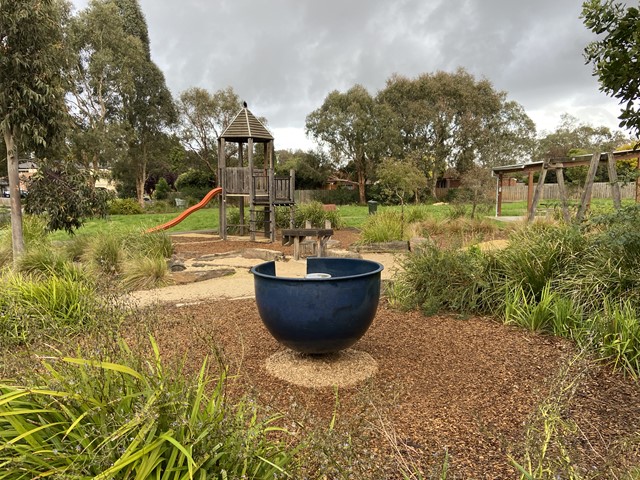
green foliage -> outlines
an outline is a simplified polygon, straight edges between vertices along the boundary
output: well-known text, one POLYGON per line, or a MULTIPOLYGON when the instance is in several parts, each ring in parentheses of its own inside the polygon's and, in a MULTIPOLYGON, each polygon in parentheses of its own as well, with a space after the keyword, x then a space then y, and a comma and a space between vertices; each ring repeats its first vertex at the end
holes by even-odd
POLYGON ((519 325, 533 331, 542 331, 566 337, 595 352, 605 361, 633 376, 640 374, 640 325, 638 321, 640 306, 640 262, 635 252, 636 241, 634 236, 624 237, 624 232, 636 223, 636 209, 609 214, 590 224, 582 231, 571 225, 534 224, 513 233, 507 248, 482 254, 478 249, 460 250, 440 250, 432 245, 425 246, 421 251, 410 254, 389 293, 391 303, 401 308, 419 308, 431 313, 441 310, 480 314, 491 313, 500 317, 507 323, 519 325))
MULTIPOLYGON (((23 236, 25 244, 27 248, 38 248, 42 246, 48 247, 49 243, 49 236, 47 230, 45 221, 39 217, 31 215, 27 215, 23 217, 23 236)), ((11 225, 0 229, 0 267, 11 263, 13 259, 12 250, 12 238, 11 225)))
POLYGON ((345 158, 352 163, 358 179, 359 193, 359 203, 365 203, 365 187, 367 178, 371 175, 373 161, 380 156, 381 152, 387 150, 389 146, 389 140, 397 135, 397 131, 392 126, 391 116, 388 107, 376 101, 362 85, 355 85, 344 93, 333 91, 326 97, 321 107, 309 114, 306 119, 306 132, 318 141, 329 146, 338 157, 345 158))
POLYGON ((282 474, 289 459, 282 444, 269 438, 270 434, 284 431, 275 425, 278 417, 263 418, 254 402, 242 401, 233 407, 226 399, 224 392, 226 373, 223 368, 217 380, 209 375, 209 365, 204 362, 196 379, 192 379, 180 372, 171 372, 163 366, 157 346, 152 339, 153 358, 144 361, 132 354, 124 344, 113 355, 102 358, 57 357, 55 363, 44 363, 44 373, 33 381, 22 385, 0 385, 0 438, 4 447, 0 453, 5 478, 33 478, 43 475, 71 478, 205 479, 212 478, 239 478, 272 479, 282 474))
POLYGON ((109 201, 109 215, 131 215, 142 214, 143 210, 139 203, 135 199, 131 198, 119 198, 109 201))
POLYGON ((624 106, 619 117, 621 127, 626 127, 634 131, 636 135, 640 135, 640 112, 636 104, 639 96, 640 86, 640 67, 637 61, 640 48, 639 36, 640 30, 640 12, 637 7, 631 6, 627 7, 624 3, 611 0, 588 0, 583 3, 582 18, 586 27, 600 37, 585 48, 585 57, 588 62, 593 64, 594 74, 598 77, 601 90, 619 100, 624 106))
POLYGON ((304 227, 306 221, 310 221, 312 226, 318 228, 324 228, 325 220, 329 220, 333 228, 337 229, 342 228, 343 222, 339 212, 336 210, 330 211, 324 210, 323 205, 319 202, 309 202, 298 205, 295 211, 295 227, 299 228, 304 227))
POLYGON ((154 192, 154 198, 158 200, 164 200, 168 198, 169 193, 170 189, 169 185, 167 181, 164 177, 161 177, 156 184, 154 192))
MULTIPOLYGON (((167 234, 163 231, 148 234, 138 230, 126 232, 112 232, 107 235, 95 235, 89 243, 83 257, 87 264, 98 273, 108 276, 122 274, 125 270, 125 265, 142 257, 162 260, 171 256, 173 250, 173 246, 167 234)), ((157 269, 146 269, 154 277, 158 277, 157 269)), ((138 276, 144 270, 138 269, 138 276)))
POLYGON ((197 199, 198 201, 204 197, 214 186, 215 180, 213 173, 200 170, 190 169, 188 171, 179 175, 176 181, 176 188, 183 196, 197 199))
POLYGON ((335 190, 318 190, 313 193, 313 200, 325 204, 347 205, 352 204, 358 204, 358 194, 357 190, 351 190, 344 188, 339 188, 335 190))
POLYGON ((521 287, 538 301, 546 284, 556 279, 560 274, 576 264, 586 245, 586 240, 577 229, 571 226, 556 226, 544 224, 532 224, 531 226, 513 232, 510 238, 508 247, 493 253, 493 267, 491 272, 494 281, 509 288, 516 287, 521 287))
POLYGON ((635 377, 640 376, 640 316, 638 307, 633 305, 629 302, 613 303, 610 298, 605 298, 603 311, 595 316, 593 320, 597 335, 594 343, 599 356, 616 370, 620 370, 635 377))
POLYGON ((152 256, 150 257, 145 256, 141 257, 136 257, 127 262, 125 266, 122 280, 122 284, 125 289, 129 291, 134 290, 145 290, 155 288, 163 287, 171 284, 172 282, 166 260, 161 257, 152 256))
POLYGON ((407 229, 408 225, 402 218, 402 213, 389 210, 383 210, 374 215, 369 215, 361 228, 361 242, 365 244, 395 241, 398 240, 407 240, 408 233, 407 229))
POLYGON ((180 138, 185 146, 192 152, 211 174, 217 173, 217 137, 223 132, 242 106, 239 96, 235 92, 231 86, 211 93, 202 88, 192 87, 180 94, 177 104, 179 114, 180 138))
POLYGON ((59 272, 47 271, 47 275, 30 276, 4 271, 0 278, 0 344, 7 345, 29 343, 38 338, 50 336, 60 338, 85 331, 96 326, 99 319, 104 326, 104 321, 112 321, 116 318, 108 319, 94 286, 81 275, 70 264, 59 272))
POLYGON ((62 24, 68 7, 65 3, 56 1, 25 0, 18 2, 1 2, 0 7, 0 30, 1 34, 0 77, 0 131, 32 145, 46 145, 60 126, 60 121, 65 111, 63 106, 64 92, 59 74, 63 40, 62 24))
POLYGON ((49 231, 62 230, 72 233, 84 223, 85 219, 106 214, 107 206, 108 192, 90 187, 89 173, 78 169, 72 162, 43 161, 38 170, 30 180, 28 186, 29 194, 26 200, 25 209, 27 213, 44 215, 47 220, 47 227, 49 231))
POLYGON ((484 312, 488 309, 482 291, 488 286, 485 275, 487 260, 477 249, 461 250, 452 250, 440 249, 431 244, 426 244, 417 252, 406 257, 396 278, 397 285, 392 292, 392 298, 395 303, 400 304, 405 308, 418 308, 430 315, 441 310, 465 313, 484 312))
POLYGON ((47 277, 53 275, 65 276, 69 278, 76 278, 81 279, 83 275, 80 269, 70 261, 64 253, 47 245, 42 245, 37 248, 28 248, 25 253, 21 256, 17 263, 17 270, 22 273, 34 277, 47 277))
POLYGON ((281 150, 277 152, 276 175, 288 176, 291 169, 295 170, 295 178, 296 188, 301 190, 316 189, 322 188, 331 173, 331 169, 329 156, 324 152, 320 150, 315 152, 298 150, 294 152, 286 150, 281 150))
POLYGON ((396 159, 386 158, 377 166, 377 173, 378 179, 387 194, 397 197, 401 204, 404 204, 406 200, 413 198, 418 190, 426 187, 427 179, 423 172, 416 166, 408 162, 403 162, 396 159))

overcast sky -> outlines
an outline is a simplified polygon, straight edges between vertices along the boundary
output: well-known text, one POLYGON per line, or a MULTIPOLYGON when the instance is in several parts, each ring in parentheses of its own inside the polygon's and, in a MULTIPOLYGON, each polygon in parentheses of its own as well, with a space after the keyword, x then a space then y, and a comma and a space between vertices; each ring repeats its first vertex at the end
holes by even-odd
MULTIPOLYGON (((462 66, 479 79, 485 77, 499 90, 506 91, 509 99, 519 102, 541 131, 555 129, 564 111, 588 123, 617 128, 618 103, 600 92, 589 65, 584 65, 583 47, 594 38, 579 19, 582 0, 195 0, 139 0, 148 24, 153 59, 164 72, 169 87, 176 97, 187 88, 195 86, 214 91, 231 85, 255 115, 266 117, 276 140, 276 148, 313 148, 313 143, 304 136, 305 117, 321 105, 328 93, 334 90, 345 91, 358 82, 375 94, 393 73, 411 77, 440 70, 452 72, 462 66)), ((88 0, 72 0, 77 8, 85 8, 88 0)))

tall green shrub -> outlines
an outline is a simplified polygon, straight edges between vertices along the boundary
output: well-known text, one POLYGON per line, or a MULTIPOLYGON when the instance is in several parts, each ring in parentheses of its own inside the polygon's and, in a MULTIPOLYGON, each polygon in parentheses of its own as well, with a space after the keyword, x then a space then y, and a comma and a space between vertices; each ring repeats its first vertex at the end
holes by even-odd
POLYGON ((132 354, 124 344, 113 355, 102 358, 57 358, 55 363, 45 363, 42 375, 30 382, 0 385, 0 457, 3 478, 134 478, 142 480, 205 479, 272 479, 285 474, 284 468, 289 460, 284 444, 271 438, 270 434, 284 431, 275 425, 278 417, 264 417, 254 403, 242 401, 233 406, 225 397, 225 369, 216 379, 209 376, 209 366, 205 360, 195 380, 179 372, 171 372, 163 366, 157 346, 152 340, 153 358, 144 359, 132 354))

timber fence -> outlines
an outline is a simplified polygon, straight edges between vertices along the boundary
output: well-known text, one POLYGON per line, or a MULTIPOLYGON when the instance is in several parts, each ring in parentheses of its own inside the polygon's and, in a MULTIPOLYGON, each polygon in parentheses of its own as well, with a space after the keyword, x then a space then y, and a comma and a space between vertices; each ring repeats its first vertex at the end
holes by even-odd
MULTIPOLYGON (((506 186, 502 187, 502 200, 506 202, 527 201, 528 185, 516 185, 514 186, 506 186)), ((612 198, 611 185, 606 182, 597 182, 593 184, 592 198, 612 198)), ((545 184, 542 193, 542 199, 551 200, 560 200, 559 188, 557 184, 545 184)), ((621 199, 627 199, 635 198, 635 183, 621 185, 621 199)), ((583 186, 567 186, 567 193, 570 199, 579 200, 583 190, 583 186)))

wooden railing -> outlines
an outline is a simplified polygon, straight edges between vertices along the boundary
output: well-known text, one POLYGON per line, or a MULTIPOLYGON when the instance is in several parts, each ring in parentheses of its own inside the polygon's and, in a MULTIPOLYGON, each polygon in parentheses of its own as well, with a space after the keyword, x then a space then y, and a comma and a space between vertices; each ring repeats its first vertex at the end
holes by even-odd
MULTIPOLYGON (((232 195, 249 195, 251 190, 250 187, 252 181, 255 196, 264 197, 270 195, 269 182, 269 172, 262 169, 254 169, 251 176, 249 169, 245 167, 228 167, 224 170, 226 185, 226 193, 232 195)), ((274 199, 281 201, 293 201, 291 197, 291 177, 287 176, 275 176, 273 180, 274 186, 274 199)))

